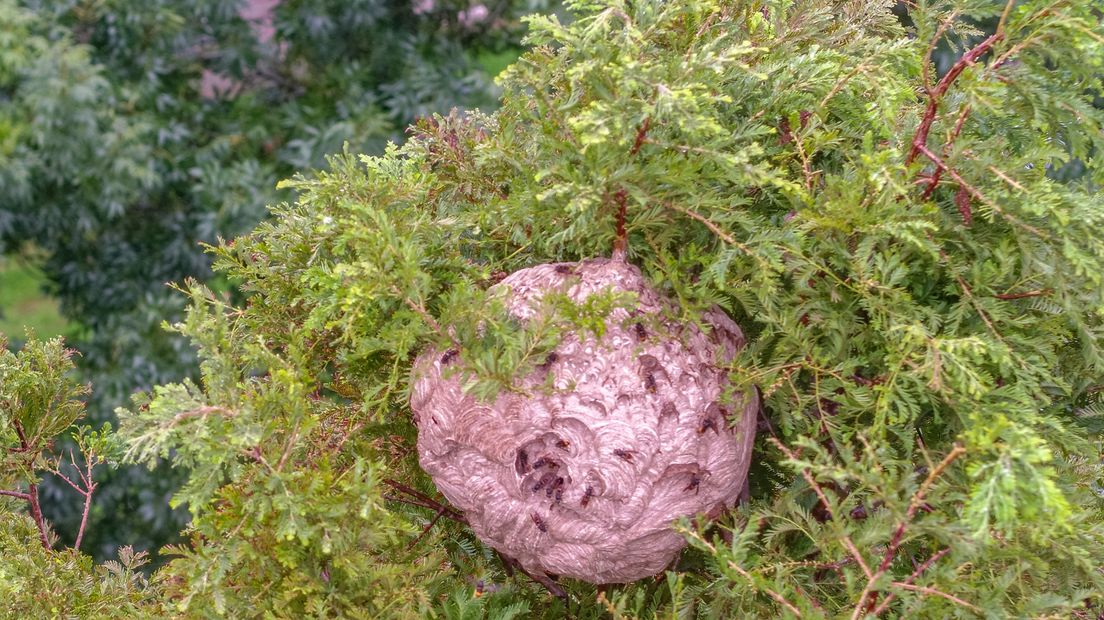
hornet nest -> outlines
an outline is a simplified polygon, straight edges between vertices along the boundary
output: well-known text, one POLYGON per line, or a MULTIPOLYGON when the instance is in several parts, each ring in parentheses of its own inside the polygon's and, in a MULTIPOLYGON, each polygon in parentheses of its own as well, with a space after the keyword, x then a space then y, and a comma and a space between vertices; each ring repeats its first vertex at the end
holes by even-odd
POLYGON ((446 498, 463 511, 476 536, 535 575, 557 574, 596 583, 629 582, 664 571, 686 542, 671 526, 676 519, 733 506, 744 488, 750 462, 759 401, 755 391, 724 400, 727 382, 724 366, 744 344, 743 332, 717 307, 701 316, 709 331, 671 320, 673 304, 648 285, 638 268, 618 259, 596 259, 575 263, 546 264, 520 270, 494 286, 507 289, 506 306, 511 315, 523 322, 540 312, 542 294, 559 291, 578 304, 598 293, 629 292, 637 294, 637 309, 616 308, 607 317, 604 335, 568 331, 547 360, 518 382, 527 394, 505 390, 488 403, 463 393, 463 373, 443 371, 464 355, 454 350, 424 352, 414 364, 411 404, 417 426, 420 463, 446 498))

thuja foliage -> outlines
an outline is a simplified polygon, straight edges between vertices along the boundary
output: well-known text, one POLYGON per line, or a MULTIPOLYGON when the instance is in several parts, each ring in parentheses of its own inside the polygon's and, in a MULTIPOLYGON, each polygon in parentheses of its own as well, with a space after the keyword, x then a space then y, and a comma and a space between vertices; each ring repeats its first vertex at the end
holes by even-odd
POLYGON ((1099 434, 1104 298, 1103 114, 1091 104, 1101 91, 1104 37, 1099 14, 1086 2, 956 0, 912 3, 906 30, 883 3, 820 0, 572 2, 573 22, 533 18, 529 51, 502 78, 502 108, 494 114, 452 115, 418 123, 413 139, 378 158, 348 154, 332 159, 329 170, 286 183, 299 197, 250 234, 214 248, 217 269, 247 296, 244 303, 192 283, 187 318, 174 326, 198 347, 202 380, 159 386, 120 413, 128 460, 151 463, 165 457, 190 473, 174 502, 186 503, 194 519, 172 562, 158 572, 165 608, 187 616, 512 617, 923 617, 1092 616, 1104 605, 1104 535, 1099 434), (603 256, 626 240, 628 258, 690 315, 718 303, 746 328, 750 343, 729 369, 736 389, 761 389, 765 404, 751 479, 752 500, 714 521, 678 523, 691 546, 664 576, 606 588, 566 581, 567 606, 509 568, 457 521, 417 466, 407 398, 412 357, 425 346, 458 346, 475 388, 508 389, 548 338, 502 320, 501 305, 484 291, 509 271, 543 262, 603 256), (938 74, 930 57, 943 44, 959 48, 962 59, 938 74), (978 33, 974 20, 996 20, 993 35, 978 33))
MULTIPOLYGON (((185 340, 160 330, 161 320, 179 318, 183 304, 164 284, 190 277, 211 281, 210 259, 198 244, 245 233, 266 215, 265 206, 291 197, 275 187, 279 179, 326 164, 323 157, 347 144, 361 152, 380 153, 388 140, 401 140, 406 124, 431 110, 492 105, 494 88, 480 61, 487 55, 516 49, 522 27, 517 16, 542 5, 540 0, 478 3, 459 0, 414 3, 373 0, 330 2, 271 1, 269 20, 247 20, 250 10, 245 1, 171 0, 116 2, 0 0, 0 250, 46 256, 43 271, 66 316, 79 326, 70 342, 83 352, 77 363, 85 379, 95 385, 88 411, 93 422, 112 421, 112 413, 134 391, 194 374, 196 358, 185 340)), ((90 534, 96 555, 111 557, 119 543, 156 548, 186 522, 184 514, 163 509, 180 480, 166 471, 144 477, 141 470, 123 469, 105 475, 90 534)), ((43 502, 71 543, 81 515, 81 501, 65 487, 46 483, 43 502)))

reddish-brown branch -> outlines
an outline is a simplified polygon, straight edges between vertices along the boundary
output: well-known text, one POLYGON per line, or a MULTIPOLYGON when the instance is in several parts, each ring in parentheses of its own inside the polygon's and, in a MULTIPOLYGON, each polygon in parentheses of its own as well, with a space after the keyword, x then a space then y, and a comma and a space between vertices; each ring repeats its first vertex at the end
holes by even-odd
POLYGON ((641 125, 638 128, 634 143, 630 151, 630 156, 634 156, 637 154, 644 143, 649 129, 651 120, 650 116, 645 118, 641 125))
POLYGON ((421 533, 408 545, 408 549, 413 549, 428 533, 445 514, 447 509, 447 507, 442 506, 437 512, 433 519, 426 525, 421 533))
POLYGON ((29 501, 30 497, 28 493, 14 491, 0 490, 0 496, 7 496, 16 498, 25 501, 29 501))
POLYGON ((81 520, 73 548, 78 549, 80 548, 87 525, 93 495, 98 485, 93 480, 94 456, 86 453, 83 469, 76 464, 74 451, 70 450, 70 463, 77 474, 81 484, 76 483, 67 475, 62 472, 60 458, 52 467, 47 470, 67 484, 83 497, 83 507, 81 520))
MULTIPOLYGON (((944 159, 950 155, 953 144, 961 132, 962 129, 971 109, 969 105, 964 105, 948 140, 944 145, 943 150, 944 159)), ((943 173, 943 168, 937 168, 930 178, 927 187, 921 197, 922 200, 927 200, 934 191, 940 180, 943 173)))
POLYGON ((929 42, 928 47, 922 61, 922 84, 926 92, 931 90, 930 72, 931 59, 940 41, 945 33, 959 16, 959 12, 956 10, 950 13, 939 25, 934 35, 929 42))
POLYGON ((382 482, 392 488, 418 501, 401 500, 411 504, 418 505, 443 512, 446 517, 461 523, 467 524, 467 521, 460 512, 410 487, 392 479, 386 479, 382 482))
POLYGON ((38 489, 36 484, 29 484, 28 500, 33 518, 39 531, 40 542, 46 550, 50 550, 50 544, 48 540, 46 525, 41 510, 38 498, 38 489))
POLYGON ((928 90, 928 102, 920 123, 917 128, 912 141, 912 146, 905 160, 906 165, 911 164, 926 146, 929 133, 936 118, 942 98, 953 83, 967 67, 972 65, 998 42, 1004 38, 1003 30, 999 30, 967 52, 959 59, 936 85, 928 90))
POLYGON ((92 493, 95 488, 94 484, 89 490, 85 497, 81 520, 78 531, 78 534, 74 543, 74 549, 79 550, 86 528, 90 510, 92 493))
POLYGON ((941 158, 925 146, 921 146, 920 151, 938 167, 945 170, 970 196, 988 206, 1010 222, 1031 233, 1042 238, 1049 238, 1047 234, 1041 230, 1025 223, 1007 213, 997 204, 988 198, 969 183, 953 169, 948 166, 941 158))
MULTIPOLYGON (((38 497, 38 491, 37 484, 32 483, 28 485, 28 489, 26 501, 29 503, 32 516, 39 532, 40 541, 44 548, 49 550, 50 546, 48 538, 46 525, 41 510, 38 497)), ((26 453, 30 453, 31 448, 21 423, 17 420, 12 420, 13 427, 20 441, 20 451, 26 453)))
MULTIPOLYGON (((85 454, 85 468, 84 472, 78 471, 85 488, 84 494, 84 503, 81 521, 79 527, 77 536, 74 543, 74 549, 79 550, 86 528, 93 494, 97 486, 92 477, 92 454, 85 454)), ((70 456, 74 466, 76 468, 75 460, 71 452, 70 456)))
POLYGON ((626 226, 627 208, 627 192, 622 188, 613 195, 618 209, 616 217, 616 234, 613 251, 613 257, 623 259, 626 253, 628 243, 626 226))
MULTIPOLYGON (((421 500, 398 496, 385 494, 382 498, 386 500, 429 509, 435 511, 440 510, 440 504, 435 502, 426 502, 421 500)), ((446 511, 443 516, 447 518, 463 525, 468 525, 467 521, 462 516, 458 516, 450 511, 446 511)))

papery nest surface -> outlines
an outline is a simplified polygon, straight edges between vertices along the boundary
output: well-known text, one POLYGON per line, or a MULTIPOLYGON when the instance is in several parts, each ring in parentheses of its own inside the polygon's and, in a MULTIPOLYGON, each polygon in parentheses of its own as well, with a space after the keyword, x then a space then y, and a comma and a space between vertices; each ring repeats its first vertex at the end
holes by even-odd
POLYGON ((671 527, 677 519, 732 507, 744 488, 751 456, 759 401, 756 392, 729 394, 726 365, 745 343, 741 329, 717 307, 703 314, 704 331, 692 322, 678 323, 674 305, 650 286, 637 268, 621 260, 595 259, 576 263, 544 264, 515 272, 491 289, 505 289, 509 314, 525 323, 548 309, 541 299, 549 292, 562 293, 578 304, 599 293, 636 294, 632 307, 615 307, 607 316, 603 335, 568 330, 552 353, 528 375, 515 380, 520 389, 501 392, 491 400, 480 400, 463 392, 464 373, 450 367, 463 364, 463 350, 426 350, 414 364, 411 404, 418 430, 417 446, 421 464, 445 497, 464 512, 475 535, 531 572, 568 576, 595 583, 629 582, 664 571, 685 545, 685 539, 671 527))

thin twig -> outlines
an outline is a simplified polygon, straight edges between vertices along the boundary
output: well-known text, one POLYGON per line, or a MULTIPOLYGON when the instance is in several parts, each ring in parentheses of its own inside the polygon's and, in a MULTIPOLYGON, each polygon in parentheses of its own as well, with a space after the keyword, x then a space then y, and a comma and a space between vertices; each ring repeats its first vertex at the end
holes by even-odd
POLYGON ((79 550, 83 539, 87 524, 90 510, 92 495, 97 485, 93 484, 88 489, 87 493, 84 494, 84 502, 82 514, 77 536, 75 540, 73 549, 79 550))
MULTIPOLYGON (((82 474, 78 468, 78 474, 80 475, 85 486, 84 497, 84 504, 80 523, 77 536, 74 543, 74 549, 79 550, 86 528, 93 494, 97 486, 92 477, 93 460, 91 454, 85 454, 85 472, 82 474)), ((70 456, 74 466, 76 466, 75 461, 71 452, 70 456)))
POLYGON ((466 524, 467 522, 463 515, 455 509, 439 502, 428 496, 410 487, 392 479, 385 479, 383 482, 394 489, 424 503, 423 506, 437 510, 443 510, 449 518, 466 524))
POLYGON ((945 33, 953 23, 959 14, 959 10, 954 10, 941 22, 931 40, 930 41, 922 62, 922 81, 925 91, 930 93, 932 89, 930 78, 930 71, 931 59, 938 44, 945 33))
MULTIPOLYGON (((904 517, 899 523, 893 535, 875 575, 869 577, 868 583, 859 599, 852 617, 854 619, 859 618, 864 606, 867 596, 872 593, 875 582, 887 572, 904 538, 904 534, 908 525, 912 523, 919 508, 924 502, 924 498, 928 490, 938 477, 960 456, 967 451, 964 447, 956 443, 952 449, 936 467, 930 471, 910 500, 909 506, 904 517)), ((868 609, 876 604, 877 595, 873 594, 868 609)))
POLYGON ((637 154, 644 143, 650 126, 651 120, 650 116, 645 118, 641 125, 639 126, 634 143, 630 151, 629 155, 634 156, 637 154))
MULTIPOLYGON (((954 142, 958 137, 971 110, 970 105, 964 105, 961 111, 950 136, 944 145, 943 150, 943 158, 949 157, 954 142)), ((931 196, 939 182, 944 171, 943 168, 937 167, 936 171, 932 174, 927 187, 921 197, 923 201, 931 196)))
POLYGON ((93 480, 92 471, 94 458, 92 454, 84 454, 84 470, 76 463, 74 451, 70 448, 69 453, 70 463, 77 474, 81 484, 78 484, 61 471, 61 461, 60 456, 48 471, 62 480, 82 496, 83 500, 82 516, 73 548, 79 550, 86 528, 93 494, 98 485, 93 480))
POLYGON ((217 413, 227 417, 233 417, 237 415, 237 412, 220 406, 202 406, 194 409, 182 412, 175 415, 169 421, 168 425, 161 425, 164 427, 171 427, 184 420, 197 417, 205 417, 210 414, 217 413))
POLYGON ((1053 293, 1053 289, 1041 289, 1017 293, 1010 293, 993 295, 994 298, 1005 301, 1044 296, 1048 296, 1053 293))
MULTIPOLYGON (((614 260, 625 261, 628 249, 628 237, 626 228, 627 212, 627 191, 622 187, 617 190, 613 195, 617 209, 615 217, 615 236, 612 254, 614 260)), ((629 152, 629 157, 634 157, 640 150, 645 142, 652 118, 648 116, 642 122, 637 129, 636 135, 632 146, 629 152)))
POLYGON ((396 286, 392 284, 391 289, 395 294, 403 299, 404 303, 416 313, 440 336, 449 338, 453 345, 459 348, 459 342, 444 330, 429 312, 421 302, 415 302, 407 296, 396 286))
MULTIPOLYGON (((902 583, 911 584, 933 564, 944 556, 950 552, 950 548, 945 548, 935 554, 914 570, 914 572, 902 583)), ((877 617, 886 610, 891 603, 896 599, 897 595, 891 592, 870 614, 877 617)))
POLYGON ((1026 188, 999 169, 989 164, 988 169, 1011 186, 1022 192, 1027 192, 1026 188))
POLYGON ((0 496, 7 496, 12 497, 26 501, 30 501, 30 497, 28 493, 14 491, 0 490, 0 496))
MULTIPOLYGON (((426 502, 416 499, 385 494, 382 498, 386 500, 429 509, 435 511, 440 511, 440 504, 430 502, 426 502)), ((447 510, 446 510, 443 516, 447 518, 463 525, 469 525, 464 517, 458 516, 447 510)))
POLYGON ((421 533, 408 545, 408 549, 413 549, 428 533, 445 514, 448 507, 442 506, 437 512, 434 518, 426 525, 421 533))
POLYGON ((625 260, 628 244, 628 240, 626 227, 627 207, 627 193, 623 188, 614 193, 614 199, 617 207, 615 237, 612 256, 615 260, 625 260))
POLYGON ((843 89, 847 82, 860 73, 862 73, 874 67, 861 63, 847 74, 839 79, 833 87, 823 99, 818 103, 817 110, 823 110, 828 102, 843 89))
MULTIPOLYGON (((800 610, 779 593, 767 587, 758 585, 750 573, 732 561, 728 561, 726 565, 749 581, 753 588, 762 590, 789 610, 797 617, 801 617, 800 610)), ((694 538, 713 554, 717 553, 716 547, 710 542, 702 537, 696 529, 678 528, 681 532, 694 538)), ((821 606, 812 598, 808 599, 817 607, 821 606)))
POLYGON ((879 567, 879 573, 883 572, 889 567, 900 544, 906 527, 915 517, 916 512, 924 502, 925 495, 937 478, 960 456, 966 453, 966 449, 961 445, 956 443, 952 449, 936 467, 931 470, 911 499, 905 517, 899 524, 895 531, 894 535, 879 567))
POLYGON ((36 484, 29 484, 28 501, 30 505, 32 516, 38 528, 40 541, 45 550, 51 549, 47 535, 47 527, 44 520, 38 498, 38 489, 36 484))
POLYGON ((866 577, 871 580, 876 579, 869 567, 865 562, 860 552, 848 536, 843 536, 843 545, 847 548, 849 552, 855 559, 866 577))
POLYGON ((948 166, 942 159, 925 146, 920 146, 918 151, 927 157, 938 167, 944 169, 947 174, 951 175, 954 180, 973 197, 988 206, 1004 218, 1043 239, 1049 239, 1049 235, 1042 231, 1019 220, 1008 214, 995 203, 970 184, 953 169, 948 166))
POLYGON ((749 247, 738 241, 733 237, 721 229, 714 223, 705 217, 687 208, 668 202, 664 206, 680 212, 703 224, 715 235, 727 243, 736 247, 757 260, 764 269, 770 269, 770 264, 760 256, 752 251, 749 247))
POLYGON ((899 588, 925 594, 937 596, 941 597, 967 608, 977 613, 981 613, 981 609, 959 598, 931 587, 919 586, 902 582, 893 582, 892 585, 899 588))

